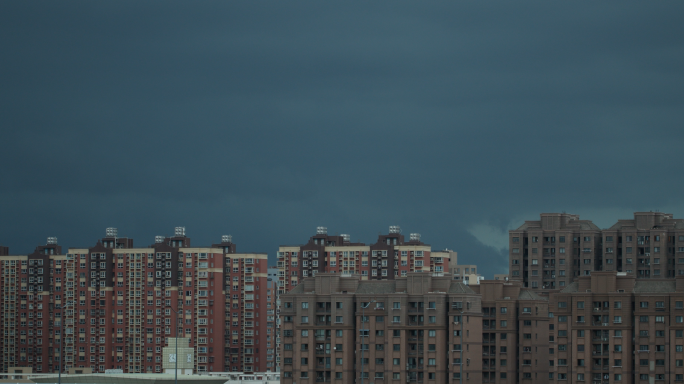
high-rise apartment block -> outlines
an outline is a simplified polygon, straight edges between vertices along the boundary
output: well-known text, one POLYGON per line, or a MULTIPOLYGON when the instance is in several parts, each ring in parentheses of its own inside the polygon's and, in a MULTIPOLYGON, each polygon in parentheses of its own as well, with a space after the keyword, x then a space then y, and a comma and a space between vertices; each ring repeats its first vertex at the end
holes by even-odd
POLYGON ((542 214, 540 221, 530 221, 510 232, 510 274, 475 285, 466 285, 447 274, 410 272, 387 281, 364 279, 362 274, 321 273, 299 282, 289 293, 281 295, 282 380, 286 383, 332 382, 341 384, 367 381, 375 383, 575 383, 579 384, 666 383, 684 382, 684 221, 659 212, 636 212, 633 220, 622 220, 608 229, 600 229, 590 221, 568 214, 542 214))
POLYGON ((541 214, 541 221, 527 221, 521 226, 515 230, 509 231, 509 271, 510 279, 523 281, 525 287, 544 290, 552 290, 563 289, 576 277, 582 275, 589 275, 592 271, 601 269, 602 241, 601 230, 589 220, 580 220, 578 215, 564 214, 546 214, 541 214))
POLYGON ((63 370, 74 367, 89 368, 94 372, 103 372, 108 369, 121 369, 125 372, 162 372, 162 349, 175 337, 187 338, 194 349, 194 367, 197 372, 226 371, 256 372, 276 369, 274 348, 275 340, 274 289, 267 286, 267 254, 237 253, 230 236, 224 236, 221 242, 210 247, 192 247, 183 227, 178 227, 172 237, 157 236, 153 245, 134 248, 132 239, 119 237, 115 228, 107 228, 107 235, 90 248, 72 248, 64 255, 55 238, 49 238, 47 246, 42 246, 29 256, 0 256, 0 292, 3 330, 0 347, 3 351, 3 372, 14 366, 32 367, 33 372, 56 372, 61 363, 63 370), (267 337, 272 337, 270 352, 267 337))
POLYGON ((408 273, 418 271, 442 273, 447 272, 457 263, 455 251, 432 251, 430 246, 421 242, 419 233, 411 233, 407 241, 398 226, 390 226, 388 234, 379 236, 375 244, 352 243, 350 235, 344 234, 338 236, 328 235, 326 227, 318 227, 316 235, 312 236, 306 244, 293 246, 281 246, 278 252, 279 284, 279 293, 284 293, 289 291, 305 278, 313 277, 318 273, 358 274, 364 280, 385 280, 397 277, 406 277, 408 273))
POLYGON ((479 285, 469 286, 453 280, 452 276, 413 272, 402 278, 386 281, 365 281, 356 276, 322 273, 311 279, 306 279, 288 294, 281 295, 281 334, 282 352, 281 379, 284 384, 321 382, 352 383, 364 380, 374 383, 484 383, 548 382, 549 325, 548 300, 522 288, 520 282, 484 281, 479 285))
POLYGON ((684 276, 667 279, 639 279, 625 272, 595 272, 588 276, 581 276, 559 293, 550 295, 550 306, 553 316, 554 329, 549 336, 555 347, 555 354, 550 357, 551 368, 548 376, 559 383, 671 383, 684 382, 684 276))
POLYGON ((619 221, 608 229, 601 229, 588 220, 580 220, 578 215, 551 213, 542 213, 540 221, 527 221, 520 227, 509 232, 509 279, 522 281, 526 287, 547 291, 561 290, 579 276, 588 276, 595 271, 616 271, 640 278, 671 278, 684 272, 684 251, 684 219, 673 219, 673 215, 657 212, 636 212, 633 219, 619 221))

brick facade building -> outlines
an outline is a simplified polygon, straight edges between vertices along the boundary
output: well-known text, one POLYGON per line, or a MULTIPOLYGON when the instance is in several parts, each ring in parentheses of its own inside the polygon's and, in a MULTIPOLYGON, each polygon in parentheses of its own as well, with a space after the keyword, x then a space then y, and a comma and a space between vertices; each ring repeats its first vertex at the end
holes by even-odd
MULTIPOLYGON (((3 372, 12 366, 30 367, 36 372, 57 372, 60 362, 64 368, 90 368, 94 372, 103 372, 107 369, 121 369, 125 372, 162 372, 162 349, 176 336, 189 338, 191 347, 195 348, 195 371, 266 371, 268 362, 268 334, 275 339, 275 330, 268 328, 269 299, 267 280, 267 254, 238 254, 229 236, 224 236, 222 242, 208 247, 192 247, 184 229, 179 226, 172 237, 157 236, 153 245, 135 248, 132 239, 118 237, 114 228, 107 229, 107 235, 90 248, 72 248, 64 255, 55 238, 49 238, 47 245, 38 247, 33 254, 25 256, 0 256, 0 296, 3 309, 1 347, 3 351, 3 372)), ((271 327, 276 322, 271 316, 271 327)))
POLYGON ((430 246, 420 241, 420 234, 412 233, 407 241, 398 226, 390 226, 388 234, 379 236, 376 243, 369 245, 351 242, 350 236, 345 234, 337 236, 327 235, 327 227, 318 227, 316 235, 311 237, 305 245, 281 246, 278 251, 279 284, 279 293, 285 293, 293 288, 306 277, 312 277, 319 273, 358 274, 365 280, 385 280, 397 277, 405 277, 408 273, 416 271, 435 272, 439 273, 448 272, 457 264, 456 253, 452 251, 437 251, 434 256, 430 246))

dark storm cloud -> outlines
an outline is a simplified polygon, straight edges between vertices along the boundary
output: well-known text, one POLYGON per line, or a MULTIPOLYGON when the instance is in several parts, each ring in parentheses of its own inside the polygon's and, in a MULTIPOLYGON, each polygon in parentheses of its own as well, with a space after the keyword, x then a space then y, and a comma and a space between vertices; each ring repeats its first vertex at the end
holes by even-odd
POLYGON ((506 268, 505 230, 545 211, 577 212, 605 226, 635 210, 662 209, 684 217, 681 173, 684 111, 684 27, 680 20, 684 6, 678 2, 565 4, 544 2, 432 2, 257 3, 249 2, 3 2, 0 6, 0 119, 2 142, 0 242, 15 253, 29 252, 48 235, 59 235, 62 245, 89 247, 107 226, 115 226, 142 246, 184 224, 195 244, 207 245, 232 232, 240 249, 274 253, 279 244, 304 242, 318 225, 327 225, 332 233, 351 233, 354 240, 369 242, 396 223, 437 248, 455 248, 465 262, 479 263, 488 275, 506 268))

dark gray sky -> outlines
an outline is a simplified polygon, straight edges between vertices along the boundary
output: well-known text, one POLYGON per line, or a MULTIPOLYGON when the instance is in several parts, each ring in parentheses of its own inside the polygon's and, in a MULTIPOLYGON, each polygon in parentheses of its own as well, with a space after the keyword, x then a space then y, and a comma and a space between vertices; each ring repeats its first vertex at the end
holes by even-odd
POLYGON ((185 226, 195 245, 208 245, 231 233, 240 251, 268 252, 272 258, 280 244, 304 243, 323 224, 332 233, 350 233, 354 241, 372 242, 391 225, 400 225, 405 233, 418 231, 433 248, 454 248, 463 262, 477 263, 487 276, 507 270, 506 231, 543 212, 575 212, 604 228, 638 210, 662 210, 684 218, 682 163, 684 143, 684 2, 396 2, 189 2, 40 2, 4 1, 0 3, 0 242, 16 254, 29 253, 48 236, 57 236, 64 247, 89 247, 112 225, 140 246, 152 244, 155 235, 171 235, 174 226, 185 226))

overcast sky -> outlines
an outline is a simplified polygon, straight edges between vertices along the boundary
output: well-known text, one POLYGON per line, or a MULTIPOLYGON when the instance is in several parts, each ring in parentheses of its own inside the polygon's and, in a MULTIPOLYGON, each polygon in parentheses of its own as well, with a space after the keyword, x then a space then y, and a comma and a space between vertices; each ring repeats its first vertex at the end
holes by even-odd
POLYGON ((175 226, 184 226, 194 245, 210 245, 230 233, 241 252, 267 252, 273 261, 279 245, 305 243, 318 226, 327 226, 330 234, 350 233, 353 241, 372 243, 392 225, 400 225, 404 233, 417 232, 435 249, 456 249, 462 263, 476 263, 487 277, 507 270, 507 231, 546 212, 574 212, 604 228, 641 210, 661 210, 684 219, 683 151, 684 143, 684 2, 513 2, 509 1, 385 2, 274 2, 263 1, 49 2, 1 1, 0 6, 0 242, 14 254, 28 253, 54 235, 64 247, 91 247, 111 225, 143 247, 153 243, 155 235, 171 235, 175 226))

